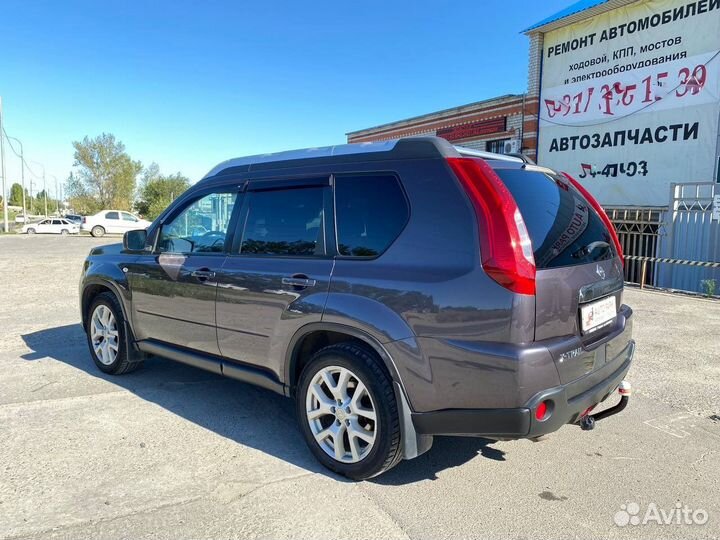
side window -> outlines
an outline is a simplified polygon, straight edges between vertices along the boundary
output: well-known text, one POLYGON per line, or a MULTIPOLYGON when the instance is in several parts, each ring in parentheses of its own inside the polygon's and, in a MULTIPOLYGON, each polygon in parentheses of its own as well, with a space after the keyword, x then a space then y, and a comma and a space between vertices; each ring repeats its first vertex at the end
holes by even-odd
POLYGON ((134 216, 126 212, 122 212, 122 219, 125 221, 137 222, 139 220, 134 216))
POLYGON ((303 256, 324 255, 325 251, 324 240, 323 187, 308 187, 304 188, 248 192, 248 213, 244 229, 240 250, 241 254, 273 255, 282 256, 303 256))
POLYGON ((47 219, 40 222, 40 225, 49 225, 51 224, 51 220, 47 220, 47 219))
POLYGON ((62 224, 61 220, 55 219, 56 220, 52 220, 52 224, 55 225, 60 225, 62 224))
POLYGON ((119 218, 118 212, 107 212, 105 215, 105 219, 107 219, 118 220, 119 218))
POLYGON ((223 251, 229 222, 231 217, 237 194, 221 192, 209 194, 195 200, 162 226, 158 242, 158 250, 162 252, 185 253, 211 253, 223 251))
POLYGON ((338 176, 335 181, 335 204, 336 210, 338 253, 343 256, 362 257, 375 257, 384 252, 400 233, 408 220, 409 210, 406 198, 396 177, 392 175, 360 175, 356 176, 338 176))

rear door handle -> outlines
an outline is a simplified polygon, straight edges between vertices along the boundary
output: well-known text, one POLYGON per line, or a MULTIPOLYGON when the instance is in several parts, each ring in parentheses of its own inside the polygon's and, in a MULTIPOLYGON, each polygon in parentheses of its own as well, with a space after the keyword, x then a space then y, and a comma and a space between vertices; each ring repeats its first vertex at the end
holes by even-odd
POLYGON ((312 287, 316 285, 316 280, 305 277, 292 276, 294 277, 282 277, 282 284, 300 288, 312 287))
POLYGON ((215 272, 208 269, 199 269, 191 272, 191 276, 196 278, 201 281, 204 281, 210 278, 215 277, 215 272))

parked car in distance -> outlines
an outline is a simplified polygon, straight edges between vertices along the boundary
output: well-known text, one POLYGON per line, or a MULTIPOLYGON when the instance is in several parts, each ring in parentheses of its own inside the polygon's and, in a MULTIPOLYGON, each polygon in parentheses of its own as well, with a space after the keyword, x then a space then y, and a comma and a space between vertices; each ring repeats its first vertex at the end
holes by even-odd
POLYGON ((79 225, 81 225, 83 221, 83 216, 74 214, 67 214, 64 216, 64 220, 65 219, 79 225))
POLYGON ((623 380, 633 359, 632 310, 623 303, 623 261, 621 248, 609 219, 595 199, 573 178, 518 158, 460 148, 436 136, 398 139, 226 160, 174 201, 147 230, 127 232, 121 244, 93 248, 86 259, 80 285, 81 314, 92 359, 102 372, 119 375, 137 368, 147 355, 158 355, 254 384, 294 398, 301 432, 312 454, 329 469, 357 480, 371 477, 430 449, 434 435, 479 436, 495 439, 537 438, 572 423, 589 431, 596 422, 621 411, 628 402, 629 385, 623 380), (591 411, 618 390, 620 403, 596 414, 591 411))
POLYGON ((81 230, 88 232, 95 237, 101 237, 108 233, 112 234, 117 233, 122 234, 130 230, 145 229, 152 223, 129 212, 116 210, 104 210, 92 216, 84 216, 82 219, 81 230))
POLYGON ((80 226, 65 219, 61 218, 47 218, 35 223, 28 223, 22 227, 22 233, 33 234, 59 234, 63 235, 72 234, 78 234, 80 231, 80 226))

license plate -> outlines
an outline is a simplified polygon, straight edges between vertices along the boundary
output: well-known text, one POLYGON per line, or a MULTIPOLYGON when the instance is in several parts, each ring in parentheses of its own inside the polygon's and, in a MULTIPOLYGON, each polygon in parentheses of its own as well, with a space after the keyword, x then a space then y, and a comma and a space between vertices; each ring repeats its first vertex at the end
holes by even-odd
POLYGON ((594 302, 582 307, 580 311, 581 317, 581 328, 583 333, 590 333, 595 331, 608 324, 615 319, 617 312, 615 295, 610 297, 594 302))

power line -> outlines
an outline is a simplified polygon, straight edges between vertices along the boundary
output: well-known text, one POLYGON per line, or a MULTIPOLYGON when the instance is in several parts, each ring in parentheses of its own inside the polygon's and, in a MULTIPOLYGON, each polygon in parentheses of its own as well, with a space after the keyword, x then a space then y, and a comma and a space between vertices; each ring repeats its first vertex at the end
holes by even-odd
POLYGON ((3 125, 3 133, 11 149, 16 156, 21 158, 24 165, 31 174, 36 179, 42 179, 42 177, 34 172, 33 170, 28 164, 24 157, 16 151, 11 141, 11 137, 7 133, 3 125))

